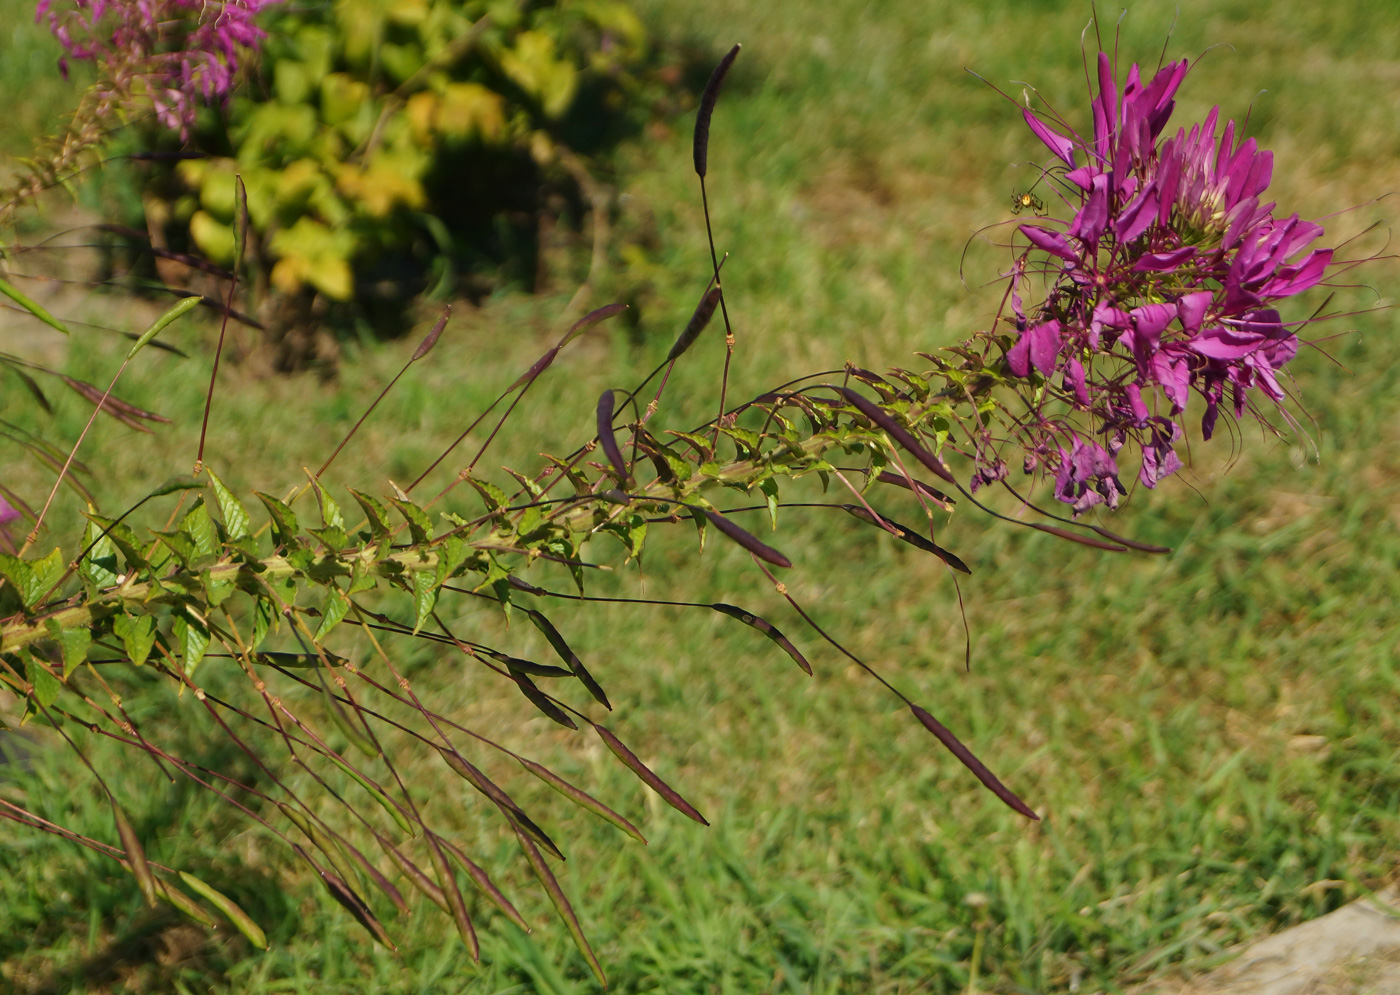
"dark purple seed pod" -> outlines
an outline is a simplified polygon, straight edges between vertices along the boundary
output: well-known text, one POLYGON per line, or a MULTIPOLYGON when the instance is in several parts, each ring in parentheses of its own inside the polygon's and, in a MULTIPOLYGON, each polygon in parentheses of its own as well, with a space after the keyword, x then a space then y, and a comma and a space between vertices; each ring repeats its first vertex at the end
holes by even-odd
POLYGON ((451 313, 451 305, 447 304, 440 318, 419 345, 411 357, 410 362, 415 362, 425 356, 433 349, 446 326, 451 313))
POLYGON ((375 835, 381 847, 403 874, 415 887, 444 911, 450 913, 446 897, 442 891, 423 871, 410 861, 385 838, 376 832, 375 835))
POLYGON ((957 481, 938 457, 926 449, 913 435, 886 412, 854 390, 846 387, 836 388, 845 399, 863 415, 887 433, 901 447, 912 455, 931 472, 956 487, 957 481))
MULTIPOLYGON (((514 664, 512 659, 506 659, 506 666, 522 694, 544 714, 555 722, 572 730, 577 730, 577 724, 546 695, 542 693, 530 678, 514 664)), ((560 674, 568 674, 560 670, 560 674)))
MULTIPOLYGON (((927 539, 914 530, 885 516, 881 516, 885 524, 895 528, 897 538, 925 552, 931 553, 941 559, 951 568, 970 575, 971 571, 960 558, 927 539)), ((875 518, 862 505, 846 504, 841 507, 853 516, 868 524, 879 525, 875 518)))
POLYGON ((708 821, 688 802, 678 793, 663 781, 611 732, 601 725, 594 724, 594 729, 613 753, 646 784, 659 794, 671 806, 702 825, 709 826, 708 821))
POLYGON ((765 544, 744 529, 715 511, 706 509, 703 513, 713 525, 728 537, 760 559, 779 567, 790 568, 793 564, 784 554, 765 544))
POLYGON ((628 305, 621 303, 613 303, 594 310, 581 318, 571 326, 559 343, 559 348, 566 344, 579 334, 596 324, 615 316, 628 309, 628 305))
POLYGON ((437 873, 439 885, 448 903, 449 911, 461 939, 476 963, 480 962, 479 942, 467 912, 464 900, 446 856, 435 835, 431 833, 425 834, 431 860, 437 873))
POLYGON ((104 390, 89 383, 71 378, 65 375, 60 377, 66 385, 81 395, 105 414, 138 431, 150 432, 150 429, 140 423, 141 419, 170 424, 170 419, 159 414, 142 409, 108 393, 104 399, 104 390))
POLYGON ((602 688, 588 671, 579 657, 572 650, 553 624, 539 610, 525 609, 528 616, 561 658, 594 698, 611 712, 612 707, 607 696, 602 688))
POLYGON ((554 346, 532 364, 532 366, 506 389, 507 393, 519 387, 532 381, 548 368, 559 353, 560 347, 554 346))
POLYGON ((511 586, 526 593, 538 596, 542 596, 548 593, 545 589, 528 583, 519 578, 514 575, 509 575, 506 580, 511 586))
POLYGON ((943 493, 916 479, 912 480, 901 474, 883 471, 876 475, 876 480, 880 482, 898 486, 917 493, 937 503, 946 511, 951 511, 957 500, 943 493))
POLYGON ((348 910, 375 939, 391 951, 397 949, 384 928, 367 904, 346 882, 339 874, 321 867, 300 845, 292 844, 293 851, 307 863, 316 872, 331 895, 338 903, 348 910))
POLYGON ((1024 522, 1024 524, 1034 529, 1080 544, 1094 548, 1116 552, 1126 552, 1128 547, 1116 543, 1090 538, 1059 527, 1032 522, 1024 522))
POLYGON ((761 632, 781 648, 810 676, 813 672, 809 662, 791 641, 775 626, 761 617, 736 606, 723 603, 714 603, 710 605, 713 610, 737 619, 761 632))
POLYGON ((740 51, 741 45, 737 44, 723 57, 712 73, 702 93, 695 128, 693 150, 694 165, 697 175, 702 179, 706 176, 708 143, 711 119, 719 91, 724 79, 740 51))
POLYGON ((612 427, 614 412, 614 393, 611 389, 603 392, 597 404, 596 415, 597 432, 600 445, 613 467, 619 482, 625 483, 629 476, 626 462, 617 444, 612 427))
POLYGON ((1088 525, 1090 529, 1112 542, 1119 543, 1134 550, 1154 554, 1166 554, 1172 552, 1171 548, 1141 542, 1123 537, 1096 525, 1088 525))
POLYGON ((524 932, 531 932, 529 925, 502 892, 497 888, 483 869, 470 860, 462 850, 445 838, 436 837, 437 841, 465 870, 479 889, 517 926, 524 932))
POLYGON ((533 872, 544 888, 556 910, 565 923, 577 947, 603 988, 607 987, 606 977, 597 958, 587 940, 579 922, 561 886, 536 848, 524 834, 516 833, 519 843, 533 872))
POLYGON ((706 293, 697 307, 687 325, 667 355, 666 361, 671 362, 677 359, 688 350, 711 320, 722 296, 722 289, 718 286, 713 286, 706 293))
POLYGON ((929 713, 918 705, 910 702, 909 707, 918 720, 962 763, 990 790, 1009 807, 1031 820, 1039 821, 1039 816, 1023 801, 1002 783, 956 736, 929 713))

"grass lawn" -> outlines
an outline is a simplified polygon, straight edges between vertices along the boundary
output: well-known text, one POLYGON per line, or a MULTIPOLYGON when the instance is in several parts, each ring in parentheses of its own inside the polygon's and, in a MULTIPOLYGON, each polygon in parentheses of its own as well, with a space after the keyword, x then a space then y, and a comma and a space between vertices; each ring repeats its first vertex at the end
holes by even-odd
MULTIPOLYGON (((434 707, 555 769, 639 823, 646 848, 495 765, 569 855, 558 871, 615 991, 677 994, 1112 991, 1166 972, 1201 970, 1232 945, 1326 912, 1393 878, 1400 858, 1400 648, 1393 622, 1400 584, 1400 321, 1383 307, 1309 332, 1340 335, 1293 363, 1307 436, 1279 442, 1250 424, 1203 445, 1191 421, 1190 469, 1152 493, 1139 489, 1109 528, 1174 549, 1162 557, 1104 554, 959 510, 939 538, 973 568, 961 587, 973 666, 963 671, 963 615, 945 567, 845 516, 788 509, 773 540, 795 560, 788 586, 832 632, 953 729, 1043 816, 1033 825, 1003 808, 876 683, 817 642, 740 552, 712 540, 697 559, 693 529, 654 530, 644 562, 598 578, 593 593, 732 602, 772 618, 814 662, 811 679, 753 631, 705 610, 561 604, 550 613, 614 698, 613 729, 710 818, 708 829, 684 820, 617 765, 597 741, 545 722, 513 690, 405 642, 402 662, 434 707)), ((1079 45, 1088 7, 1030 4, 646 2, 640 5, 656 33, 714 48, 745 43, 714 118, 708 186, 739 347, 730 391, 747 396, 809 370, 907 365, 991 321, 1007 254, 973 232, 1004 220, 1044 152, 1013 107, 965 67, 1019 98, 1024 80, 1075 121, 1089 116, 1079 45)), ((204 872, 265 926, 272 951, 144 909, 133 879, 87 849, 7 825, 0 853, 0 987, 12 991, 574 993, 598 988, 498 823, 433 759, 404 743, 399 765, 435 820, 499 879, 536 930, 528 938, 481 902, 482 965, 473 966, 447 918, 422 901, 407 921, 381 910, 400 952, 379 949, 280 846, 200 793, 133 762, 123 790, 154 859, 204 872)), ((1175 121, 1190 125, 1216 102, 1276 154, 1274 193, 1283 212, 1322 217, 1342 239, 1395 215, 1384 195, 1400 188, 1399 9, 1378 0, 1323 11, 1299 0, 1271 4, 1183 1, 1168 56, 1203 56, 1183 87, 1175 121)), ((708 266, 686 118, 620 150, 606 170, 622 195, 605 278, 594 299, 633 302, 635 327, 595 331, 550 369, 547 403, 525 408, 495 444, 496 461, 524 469, 590 435, 597 395, 653 368, 694 306, 708 266)), ((336 464, 337 481, 374 490, 412 477, 548 346, 572 287, 547 296, 503 292, 456 319, 429 364, 416 365, 336 464)), ((416 344, 351 345, 339 380, 255 379, 228 369, 216 402, 208 458, 235 490, 285 490, 321 461, 416 344)), ((215 329, 183 332, 188 359, 147 353, 123 378, 123 397, 174 419, 149 439, 100 421, 81 454, 116 508, 193 462, 215 329)), ((72 756, 38 735, 0 790, 74 830, 116 842, 108 808, 72 756)), ((678 368, 659 419, 684 428, 712 416, 724 349, 713 333, 678 368)), ((127 705, 210 766, 237 762, 200 723, 196 703, 159 694, 127 705)), ((1136 4, 1120 24, 1120 58, 1155 65, 1177 4, 1136 4)), ((88 330, 57 351, 65 373, 105 384, 123 343, 88 330)), ((1357 310, 1390 304, 1395 265, 1373 264, 1338 300, 1357 310)), ((150 305, 105 299, 74 306, 73 317, 140 329, 150 305)), ((463 601, 453 612, 529 654, 540 641, 463 601)), ((87 415, 78 398, 58 397, 45 436, 73 440, 87 415)), ((5 483, 32 495, 52 480, 5 453, 5 483)), ((7 384, 0 419, 35 419, 32 402, 7 384)), ((912 522, 918 507, 895 496, 879 506, 912 522)), ((65 495, 53 521, 78 522, 78 505, 65 495)), ((3 49, 6 87, 25 84, 3 49)), ((94 741, 89 752, 122 765, 115 751, 94 741)))

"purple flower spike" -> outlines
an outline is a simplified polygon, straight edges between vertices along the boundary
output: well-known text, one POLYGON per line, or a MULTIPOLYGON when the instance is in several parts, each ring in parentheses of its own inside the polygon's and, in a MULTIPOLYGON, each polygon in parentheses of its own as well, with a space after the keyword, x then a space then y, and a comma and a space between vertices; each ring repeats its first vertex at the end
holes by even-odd
POLYGON ((67 54, 60 60, 65 72, 68 58, 96 62, 102 77, 98 86, 107 110, 114 113, 129 106, 139 94, 149 100, 160 123, 186 136, 193 124, 198 105, 221 99, 230 94, 245 56, 259 45, 266 33, 253 22, 258 13, 279 0, 58 0, 39 0, 35 20, 46 20, 67 54))
MULTIPOLYGON (((1151 488, 1183 465, 1172 447, 1184 436, 1180 426, 1194 393, 1203 399, 1202 434, 1211 437, 1227 390, 1234 415, 1246 412, 1251 389, 1277 403, 1287 397, 1278 375, 1297 353, 1297 326, 1280 317, 1279 303, 1323 282, 1333 262, 1333 250, 1313 247, 1323 228, 1296 215, 1279 218, 1265 195, 1273 174, 1273 156, 1212 109, 1203 121, 1163 138, 1189 64, 1184 60, 1167 65, 1145 83, 1135 64, 1120 84, 1106 53, 1096 59, 1097 92, 1091 101, 1092 139, 1081 138, 1060 121, 1054 129, 1029 108, 1022 111, 1029 129, 1055 155, 1045 175, 1075 212, 1068 220, 1041 219, 1016 227, 1026 244, 1012 264, 1009 298, 1018 335, 1005 346, 1005 370, 1014 378, 1041 377, 1048 388, 1016 428, 1034 466, 1055 470, 1057 497, 1079 513, 1102 502, 1114 507, 1121 492, 1115 459, 1126 445, 1141 459, 1140 483, 1151 488), (1069 423, 1044 413, 1047 400, 1059 400, 1108 440, 1106 448, 1084 440, 1069 423), (1027 300, 1033 274, 1044 274, 1047 291, 1039 305, 1027 300)), ((984 463, 999 458, 988 448, 984 463)))

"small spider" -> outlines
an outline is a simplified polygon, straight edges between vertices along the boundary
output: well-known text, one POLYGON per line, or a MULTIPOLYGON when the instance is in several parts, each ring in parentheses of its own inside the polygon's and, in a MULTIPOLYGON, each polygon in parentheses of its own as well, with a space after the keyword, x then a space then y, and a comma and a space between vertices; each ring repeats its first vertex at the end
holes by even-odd
POLYGON ((1029 209, 1037 216, 1044 216, 1046 212, 1046 206, 1042 200, 1029 191, 1017 193, 1013 191, 1012 200, 1012 214, 1019 214, 1023 211, 1029 209))

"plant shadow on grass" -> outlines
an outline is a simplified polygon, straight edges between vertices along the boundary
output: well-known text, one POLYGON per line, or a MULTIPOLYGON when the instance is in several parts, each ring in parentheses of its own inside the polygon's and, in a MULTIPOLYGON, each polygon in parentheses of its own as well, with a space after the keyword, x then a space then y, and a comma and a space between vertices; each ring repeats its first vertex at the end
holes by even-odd
MULTIPOLYGON (((20 995, 37 995, 73 991, 176 991, 181 980, 208 983, 251 950, 226 921, 213 933, 163 903, 154 910, 144 907, 134 878, 120 871, 106 855, 33 829, 15 827, 0 855, 0 902, 7 910, 7 928, 0 936, 0 987, 20 995)), ((168 783, 153 766, 110 741, 93 736, 81 745, 127 810, 152 862, 190 870, 235 901, 258 921, 295 930, 296 909, 276 878, 277 862, 249 861, 247 844, 238 845, 239 856, 221 857, 235 834, 246 828, 246 817, 185 777, 168 783), (110 776, 126 764, 126 776, 110 776)), ((0 796, 98 841, 118 843, 109 805, 69 747, 56 734, 39 730, 15 750, 16 732, 0 733, 0 747, 12 761, 0 769, 0 796)), ((256 787, 256 771, 243 754, 223 738, 186 741, 168 748, 201 767, 218 770, 256 787)), ((244 794, 238 800, 256 811, 260 799, 244 794)), ((179 732, 184 728, 169 724, 162 732, 179 732)))

